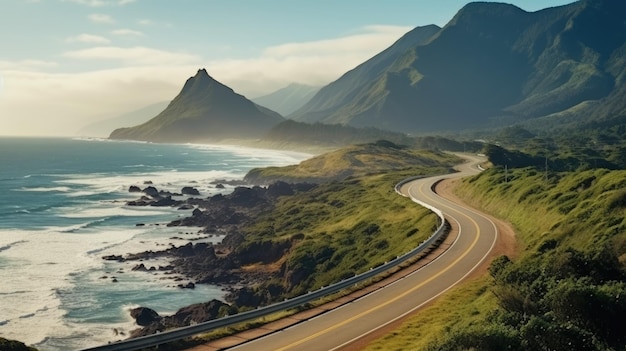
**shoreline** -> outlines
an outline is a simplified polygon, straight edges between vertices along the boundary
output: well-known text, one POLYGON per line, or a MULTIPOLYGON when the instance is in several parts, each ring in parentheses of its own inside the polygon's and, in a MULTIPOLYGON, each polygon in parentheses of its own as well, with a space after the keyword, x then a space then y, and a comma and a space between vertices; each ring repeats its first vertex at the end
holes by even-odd
MULTIPOLYGON (((214 303, 218 301, 230 307, 241 300, 249 288, 270 278, 266 272, 243 269, 233 261, 245 260, 245 254, 233 254, 244 240, 239 231, 240 227, 255 220, 279 196, 309 189, 315 185, 310 184, 290 185, 283 182, 264 187, 252 185, 240 178, 240 180, 214 180, 210 184, 218 189, 223 189, 225 184, 235 187, 228 193, 220 192, 206 197, 191 186, 186 186, 176 193, 160 190, 151 183, 146 183, 143 189, 137 186, 129 185, 129 193, 140 195, 139 199, 126 201, 124 206, 139 207, 165 207, 192 210, 191 214, 171 220, 165 227, 186 228, 180 231, 182 237, 169 238, 184 240, 186 244, 176 245, 167 242, 167 248, 162 249, 103 256, 104 261, 124 262, 133 265, 132 271, 150 274, 159 273, 173 278, 160 278, 175 282, 173 287, 181 289, 195 289, 199 284, 219 287, 225 293, 218 299, 213 299, 204 303, 214 303), (161 259, 168 262, 167 266, 152 264, 153 259, 161 259), (220 237, 220 241, 203 242, 204 238, 220 237), (190 234, 198 237, 189 238, 190 234)), ((138 328, 130 332, 133 338, 161 330, 153 324, 144 325, 137 323, 138 328)), ((158 321, 181 319, 176 317, 182 310, 193 308, 206 308, 201 303, 180 308, 176 313, 165 316, 158 316, 158 321)), ((232 146, 214 145, 207 145, 233 151, 232 146)), ((241 150, 260 150, 247 147, 236 147, 241 150)), ((205 144, 185 144, 203 148, 205 144)), ((288 153, 302 157, 303 153, 297 152, 288 153)), ((138 222, 137 226, 156 225, 138 222)), ((168 328, 189 325, 169 325, 168 328)), ((246 302, 246 305, 260 305, 246 302)), ((206 320, 193 320, 198 323, 206 320)), ((212 320, 218 316, 210 316, 212 320)))
MULTIPOLYGON (((11 282, 2 291, 5 302, 3 324, 0 328, 4 336, 24 341, 43 350, 77 349, 92 339, 98 343, 107 343, 102 339, 114 337, 107 326, 132 323, 126 308, 132 305, 144 305, 154 298, 155 306, 163 305, 164 314, 174 312, 181 307, 219 295, 205 294, 206 289, 186 289, 179 294, 173 280, 159 280, 170 276, 131 271, 132 265, 121 265, 101 260, 102 255, 134 253, 152 249, 156 251, 166 249, 170 243, 178 247, 187 243, 220 239, 197 234, 189 228, 167 228, 165 224, 181 216, 188 217, 192 212, 171 209, 125 207, 124 202, 134 199, 127 186, 150 180, 166 189, 187 185, 198 186, 203 195, 215 194, 206 187, 210 181, 224 177, 228 179, 241 179, 247 169, 274 164, 280 165, 296 163, 292 156, 284 152, 234 150, 229 146, 152 145, 78 140, 74 138, 26 137, 3 138, 9 166, 1 189, 7 194, 0 203, 2 223, 1 259, 6 262, 4 279, 11 282), (55 160, 40 159, 42 149, 56 154, 55 160), (118 283, 111 282, 121 267, 126 273, 117 277, 118 283), (84 340, 74 339, 80 334, 84 340), (195 235, 182 235, 188 231, 195 235)), ((156 261, 144 263, 159 267, 156 261)), ((221 290, 219 299, 227 293, 221 290)), ((232 191, 227 184, 225 191, 232 191)))

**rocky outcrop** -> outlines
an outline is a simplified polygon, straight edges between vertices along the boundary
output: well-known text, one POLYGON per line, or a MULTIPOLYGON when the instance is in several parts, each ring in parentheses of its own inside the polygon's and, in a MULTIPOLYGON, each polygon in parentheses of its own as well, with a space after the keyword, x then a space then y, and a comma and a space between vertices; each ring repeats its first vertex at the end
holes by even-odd
POLYGON ((215 299, 208 302, 195 304, 180 309, 173 315, 163 317, 153 310, 148 308, 142 307, 131 310, 131 316, 135 319, 137 324, 144 327, 131 332, 131 338, 149 335, 169 329, 178 328, 208 321, 217 318, 220 314, 220 310, 225 307, 229 307, 229 305, 215 299))
MULTIPOLYGON (((255 289, 257 285, 273 280, 281 281, 283 272, 277 268, 269 270, 241 269, 245 266, 257 263, 267 265, 279 262, 300 238, 296 236, 280 241, 255 241, 247 242, 243 230, 244 226, 252 222, 262 213, 271 209, 278 198, 309 190, 315 185, 278 182, 265 187, 255 186, 249 187, 237 186, 231 194, 218 194, 204 199, 191 197, 183 200, 174 200, 171 195, 163 196, 164 192, 151 185, 144 189, 142 198, 127 204, 150 206, 170 203, 174 206, 188 206, 194 208, 190 216, 170 222, 167 226, 190 226, 201 227, 204 233, 220 233, 225 235, 221 243, 215 245, 207 243, 189 243, 179 246, 173 246, 161 251, 152 250, 124 255, 108 255, 103 259, 125 262, 137 262, 132 269, 133 271, 148 272, 165 271, 187 282, 180 282, 177 286, 183 289, 193 289, 198 284, 209 284, 226 286, 230 291, 225 299, 239 307, 243 306, 254 307, 271 303, 284 292, 284 288, 279 284, 263 291, 255 289), (169 258, 170 265, 163 267, 150 266, 147 261, 157 258, 169 258)), ((143 328, 133 332, 133 336, 146 335, 172 327, 184 325, 190 321, 199 322, 216 315, 214 311, 217 301, 210 305, 194 305, 193 312, 182 310, 170 318, 157 316, 149 310, 136 310, 134 318, 141 318, 143 328)))
POLYGON ((11 340, 0 337, 0 350, 5 351, 37 351, 37 349, 27 346, 23 343, 19 341, 11 340))
POLYGON ((143 307, 138 307, 140 308, 135 308, 130 311, 131 317, 134 318, 136 323, 141 326, 147 326, 153 323, 161 320, 161 318, 157 312, 149 308, 143 307))
POLYGON ((188 186, 182 188, 181 193, 184 195, 200 195, 200 192, 196 188, 188 186))
MULTIPOLYGON (((206 283, 220 285, 247 284, 251 285, 272 278, 274 273, 270 272, 259 272, 240 270, 241 266, 258 262, 266 264, 278 261, 292 246, 291 240, 276 242, 270 241, 245 243, 245 239, 240 230, 243 226, 253 221, 261 213, 271 208, 276 198, 293 194, 309 187, 279 182, 266 187, 238 187, 229 195, 218 194, 205 199, 189 198, 183 201, 184 205, 195 207, 190 216, 170 222, 167 226, 189 226, 202 227, 204 232, 226 234, 223 242, 215 246, 205 243, 189 243, 159 251, 150 251, 128 254, 124 256, 112 255, 103 257, 108 260, 123 261, 141 261, 132 270, 148 272, 167 269, 172 273, 186 277, 192 281, 179 287, 191 288, 198 284, 206 283), (161 257, 171 257, 171 267, 148 267, 142 262, 161 257)), ((162 192, 152 185, 143 190, 147 196, 127 204, 131 205, 158 206, 182 206, 177 200, 173 200, 171 196, 161 197, 162 192)))

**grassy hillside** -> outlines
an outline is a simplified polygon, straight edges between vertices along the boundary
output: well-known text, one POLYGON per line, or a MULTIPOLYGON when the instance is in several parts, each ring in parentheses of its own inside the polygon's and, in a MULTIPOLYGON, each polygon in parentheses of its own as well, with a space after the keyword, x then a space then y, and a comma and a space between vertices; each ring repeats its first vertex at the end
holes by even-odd
POLYGON ((432 151, 424 150, 415 150, 386 141, 379 141, 375 143, 354 145, 320 155, 304 161, 299 164, 285 167, 270 167, 251 170, 244 178, 248 182, 256 184, 267 184, 279 180, 294 182, 308 182, 317 183, 344 179, 350 176, 355 176, 400 170, 418 166, 426 168, 431 167, 437 168, 445 164, 451 164, 457 159, 453 156, 432 151))
MULTIPOLYGON (((252 289, 252 293, 263 297, 265 302, 299 294, 321 287, 367 270, 383 263, 415 247, 433 232, 437 225, 437 217, 428 210, 420 207, 395 192, 394 186, 403 179, 414 176, 446 173, 458 160, 454 157, 441 153, 409 151, 391 148, 384 154, 390 157, 393 152, 404 155, 392 161, 396 169, 392 172, 380 164, 380 145, 360 145, 323 156, 325 167, 340 172, 352 171, 354 175, 346 179, 328 179, 311 190, 291 196, 282 196, 274 206, 248 226, 242 229, 246 242, 237 249, 245 251, 252 247, 289 242, 290 250, 276 262, 252 262, 245 269, 257 269, 274 271, 274 279, 252 289), (344 158, 337 155, 352 156, 344 158)), ((272 172, 293 178, 319 176, 318 168, 305 166, 302 170, 293 167, 273 168, 272 172)))
POLYGON ((505 173, 504 169, 497 167, 462 182, 457 192, 472 205, 510 220, 517 230, 521 251, 516 259, 503 256, 492 262, 488 276, 456 289, 432 307, 414 317, 400 329, 371 345, 368 350, 404 349, 400 345, 410 345, 415 349, 438 350, 575 350, 623 350, 626 344, 623 328, 626 323, 626 220, 626 171, 612 171, 603 169, 545 174, 534 168, 510 169, 505 173))
MULTIPOLYGON (((371 143, 380 140, 387 140, 398 145, 402 145, 415 149, 458 151, 479 151, 482 147, 482 143, 474 141, 459 141, 439 136, 410 136, 404 133, 395 132, 369 127, 360 128, 338 124, 308 123, 287 120, 275 126, 261 138, 256 140, 238 140, 238 143, 257 148, 266 148, 299 151, 317 154, 356 144, 371 143)), ((470 140, 473 138, 464 138, 470 140)))

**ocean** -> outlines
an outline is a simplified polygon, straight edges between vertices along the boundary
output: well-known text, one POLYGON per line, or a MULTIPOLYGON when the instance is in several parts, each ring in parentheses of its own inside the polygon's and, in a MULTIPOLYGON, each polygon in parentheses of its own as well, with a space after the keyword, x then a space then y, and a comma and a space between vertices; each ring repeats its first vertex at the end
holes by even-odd
MULTIPOLYGON (((197 285, 195 289, 180 289, 170 274, 131 271, 136 262, 105 261, 102 257, 108 255, 121 255, 184 245, 192 238, 196 242, 222 240, 219 236, 197 234, 199 228, 166 227, 167 222, 188 214, 192 211, 166 207, 133 207, 124 205, 126 201, 139 198, 140 194, 128 192, 129 186, 134 185, 144 188, 150 184, 158 189, 179 193, 184 185, 195 187, 203 197, 233 191, 233 185, 218 190, 211 182, 222 179, 233 180, 242 179, 247 171, 255 167, 295 164, 310 156, 305 154, 225 146, 168 144, 113 141, 102 139, 40 138, 22 138, 0 137, 0 337, 18 340, 44 351, 76 350, 120 339, 119 333, 127 334, 136 327, 129 314, 129 309, 140 306, 149 307, 162 314, 170 314, 184 306, 223 297, 224 292, 217 286, 197 285)), ((167 265, 165 261, 146 262, 146 266, 167 265)))

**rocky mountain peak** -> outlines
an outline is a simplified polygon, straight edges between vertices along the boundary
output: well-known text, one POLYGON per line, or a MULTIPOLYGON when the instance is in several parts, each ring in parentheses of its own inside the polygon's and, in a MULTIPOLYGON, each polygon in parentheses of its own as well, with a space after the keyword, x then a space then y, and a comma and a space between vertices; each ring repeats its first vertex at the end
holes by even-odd
POLYGON ((109 136, 114 139, 124 139, 174 142, 205 141, 212 141, 233 138, 257 138, 275 125, 285 120, 278 113, 265 108, 261 108, 232 89, 212 78, 203 67, 193 76, 187 79, 181 91, 162 112, 144 124, 133 127, 117 129, 109 136))
POLYGON ((208 91, 213 89, 224 90, 229 93, 233 93, 232 89, 222 84, 213 78, 209 75, 206 69, 202 68, 197 71, 196 75, 189 78, 181 91, 180 95, 206 94, 208 91))

